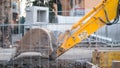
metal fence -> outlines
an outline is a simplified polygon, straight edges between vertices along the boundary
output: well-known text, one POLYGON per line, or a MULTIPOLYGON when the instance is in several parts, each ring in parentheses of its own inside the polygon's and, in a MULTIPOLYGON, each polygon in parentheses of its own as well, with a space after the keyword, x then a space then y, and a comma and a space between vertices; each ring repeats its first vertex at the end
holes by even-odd
MULTIPOLYGON (((62 24, 57 23, 53 24, 13 24, 15 25, 6 24, 0 25, 2 34, 3 37, 5 35, 5 40, 4 37, 3 38, 4 40, 0 42, 2 43, 2 44, 8 41, 9 44, 5 44, 2 46, 0 46, 4 48, 0 49, 0 55, 1 53, 0 61, 5 59, 6 60, 5 63, 1 62, 1 63, 5 65, 1 65, 1 67, 6 68, 6 62, 10 62, 7 64, 7 68, 16 68, 20 67, 25 68, 23 67, 32 68, 40 68, 43 63, 43 68, 51 68, 49 66, 58 68, 62 66, 68 68, 66 67, 67 65, 65 64, 69 64, 68 67, 69 68, 70 65, 73 65, 70 67, 74 67, 77 66, 72 60, 70 63, 64 60, 58 60, 54 62, 53 61, 51 65, 51 61, 44 59, 40 57, 35 57, 31 56, 26 58, 20 58, 16 60, 17 59, 13 58, 16 54, 18 52, 16 48, 17 43, 19 43, 19 42, 28 31, 29 30, 36 28, 44 28, 50 31, 52 31, 56 38, 59 36, 59 33, 63 33, 66 30, 70 29, 73 24, 68 24, 60 23, 62 24), (10 39, 6 40, 7 38, 7 36, 9 36, 10 36, 10 39), (3 46, 5 45, 10 45, 8 46, 3 46), (14 28, 11 27, 15 26, 14 27, 14 28), (6 34, 6 33, 9 34, 7 35, 6 34), (5 29, 6 31, 4 32, 5 29), (10 57, 5 57, 8 56, 10 57), (42 62, 45 61, 44 63, 42 62), (56 64, 58 63, 59 65, 56 64), (7 31, 9 32, 5 32, 7 31), (7 48, 9 49, 6 49, 7 48), (45 64, 47 65, 44 65, 45 64), (56 65, 53 65, 54 64, 56 65)), ((103 46, 117 46, 118 48, 119 44, 119 40, 120 38, 118 37, 119 35, 119 27, 119 23, 112 26, 106 26, 99 30, 95 33, 90 36, 90 37, 83 41, 81 42, 83 43, 91 45, 92 44, 96 44, 98 47, 98 45, 103 46), (102 44, 104 45, 99 45, 102 44)), ((40 53, 35 53, 31 52, 33 53, 23 53, 23 55, 27 54, 28 55, 33 54, 40 55, 40 53)), ((27 43, 30 43, 35 40, 29 38, 31 41, 27 43)), ((82 63, 78 63, 78 66, 80 67, 79 65, 82 63)), ((49 52, 47 49, 46 51, 49 53, 49 52)), ((32 50, 32 48, 28 49, 31 50, 32 50)), ((83 59, 87 59, 89 58, 85 58, 83 59)), ((30 45, 25 45, 28 46, 30 45)), ((77 45, 80 46, 82 45, 77 45)), ((24 52, 24 47, 23 50, 24 52)), ((80 57, 79 59, 81 59, 80 57)))
MULTIPOLYGON (((11 44, 13 44, 21 39, 22 39, 22 38, 27 31, 31 29, 38 28, 44 28, 49 30, 53 32, 55 37, 57 38, 60 32, 61 33, 62 33, 66 31, 66 30, 70 30, 71 26, 72 28, 73 22, 72 24, 70 23, 55 23, 51 24, 16 24, 12 25, 8 24, 0 25, 1 29, 1 30, 3 33, 3 35, 7 35, 4 33, 10 34, 11 38, 10 39, 11 44), (15 28, 12 28, 13 27, 15 28)), ((118 23, 119 24, 115 24, 111 26, 104 26, 104 27, 100 29, 89 37, 89 38, 82 42, 98 42, 105 43, 111 45, 119 45, 120 39, 119 34, 120 34, 119 30, 120 32, 119 28, 120 24, 118 23)))

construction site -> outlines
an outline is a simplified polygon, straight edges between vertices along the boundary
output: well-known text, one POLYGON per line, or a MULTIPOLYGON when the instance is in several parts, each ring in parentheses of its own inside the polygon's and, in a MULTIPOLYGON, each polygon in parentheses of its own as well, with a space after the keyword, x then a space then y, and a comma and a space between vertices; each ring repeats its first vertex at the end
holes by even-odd
POLYGON ((0 54, 0 68, 120 68, 120 28, 119 30, 120 24, 119 16, 120 12, 120 0, 0 0, 0 54))

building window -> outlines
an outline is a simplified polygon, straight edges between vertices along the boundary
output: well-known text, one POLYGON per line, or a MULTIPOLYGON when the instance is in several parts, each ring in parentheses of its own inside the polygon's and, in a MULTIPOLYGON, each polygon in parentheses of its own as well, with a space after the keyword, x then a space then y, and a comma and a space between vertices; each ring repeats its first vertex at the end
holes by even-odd
POLYGON ((12 7, 13 9, 17 9, 17 3, 16 2, 12 2, 12 7))
POLYGON ((37 22, 46 22, 46 17, 47 19, 46 14, 47 12, 44 10, 37 10, 37 22))
POLYGON ((13 20, 17 21, 15 20, 18 19, 18 14, 17 13, 13 13, 13 20))
POLYGON ((70 5, 71 7, 70 12, 70 16, 83 16, 85 13, 85 0, 70 0, 70 5))

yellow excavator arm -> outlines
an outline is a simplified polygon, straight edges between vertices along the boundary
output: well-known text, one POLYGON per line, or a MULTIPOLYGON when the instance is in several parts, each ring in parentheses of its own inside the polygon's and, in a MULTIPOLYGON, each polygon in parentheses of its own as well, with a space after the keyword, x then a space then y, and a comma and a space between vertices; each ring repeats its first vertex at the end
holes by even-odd
MULTIPOLYGON (((89 36, 95 32, 99 29, 107 24, 107 25, 111 25, 117 23, 119 19, 118 12, 119 0, 103 0, 102 2, 95 7, 87 14, 79 21, 73 25, 71 29, 69 34, 67 34, 67 36, 68 38, 63 41, 63 43, 54 51, 56 54, 56 58, 63 54, 64 53, 68 50, 73 47, 77 44, 81 42, 81 41, 85 39, 89 36)), ((54 57, 53 59, 55 59, 54 57)))

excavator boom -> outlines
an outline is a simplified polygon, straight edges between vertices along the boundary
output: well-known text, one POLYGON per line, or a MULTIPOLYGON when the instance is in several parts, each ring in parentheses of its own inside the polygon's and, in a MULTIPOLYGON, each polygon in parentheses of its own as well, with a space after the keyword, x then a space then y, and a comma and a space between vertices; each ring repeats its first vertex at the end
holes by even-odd
MULTIPOLYGON (((95 32, 99 29, 107 24, 107 25, 111 25, 117 23, 119 18, 118 13, 119 0, 103 0, 102 2, 95 7, 86 15, 79 21, 73 25, 70 31, 70 34, 67 35, 69 35, 67 39, 64 41, 63 42, 54 52, 56 54, 56 58, 63 54, 64 53, 68 50, 73 47, 77 44, 81 42, 81 41, 85 39, 89 36, 95 32)), ((53 59, 55 59, 54 57, 53 59)))

